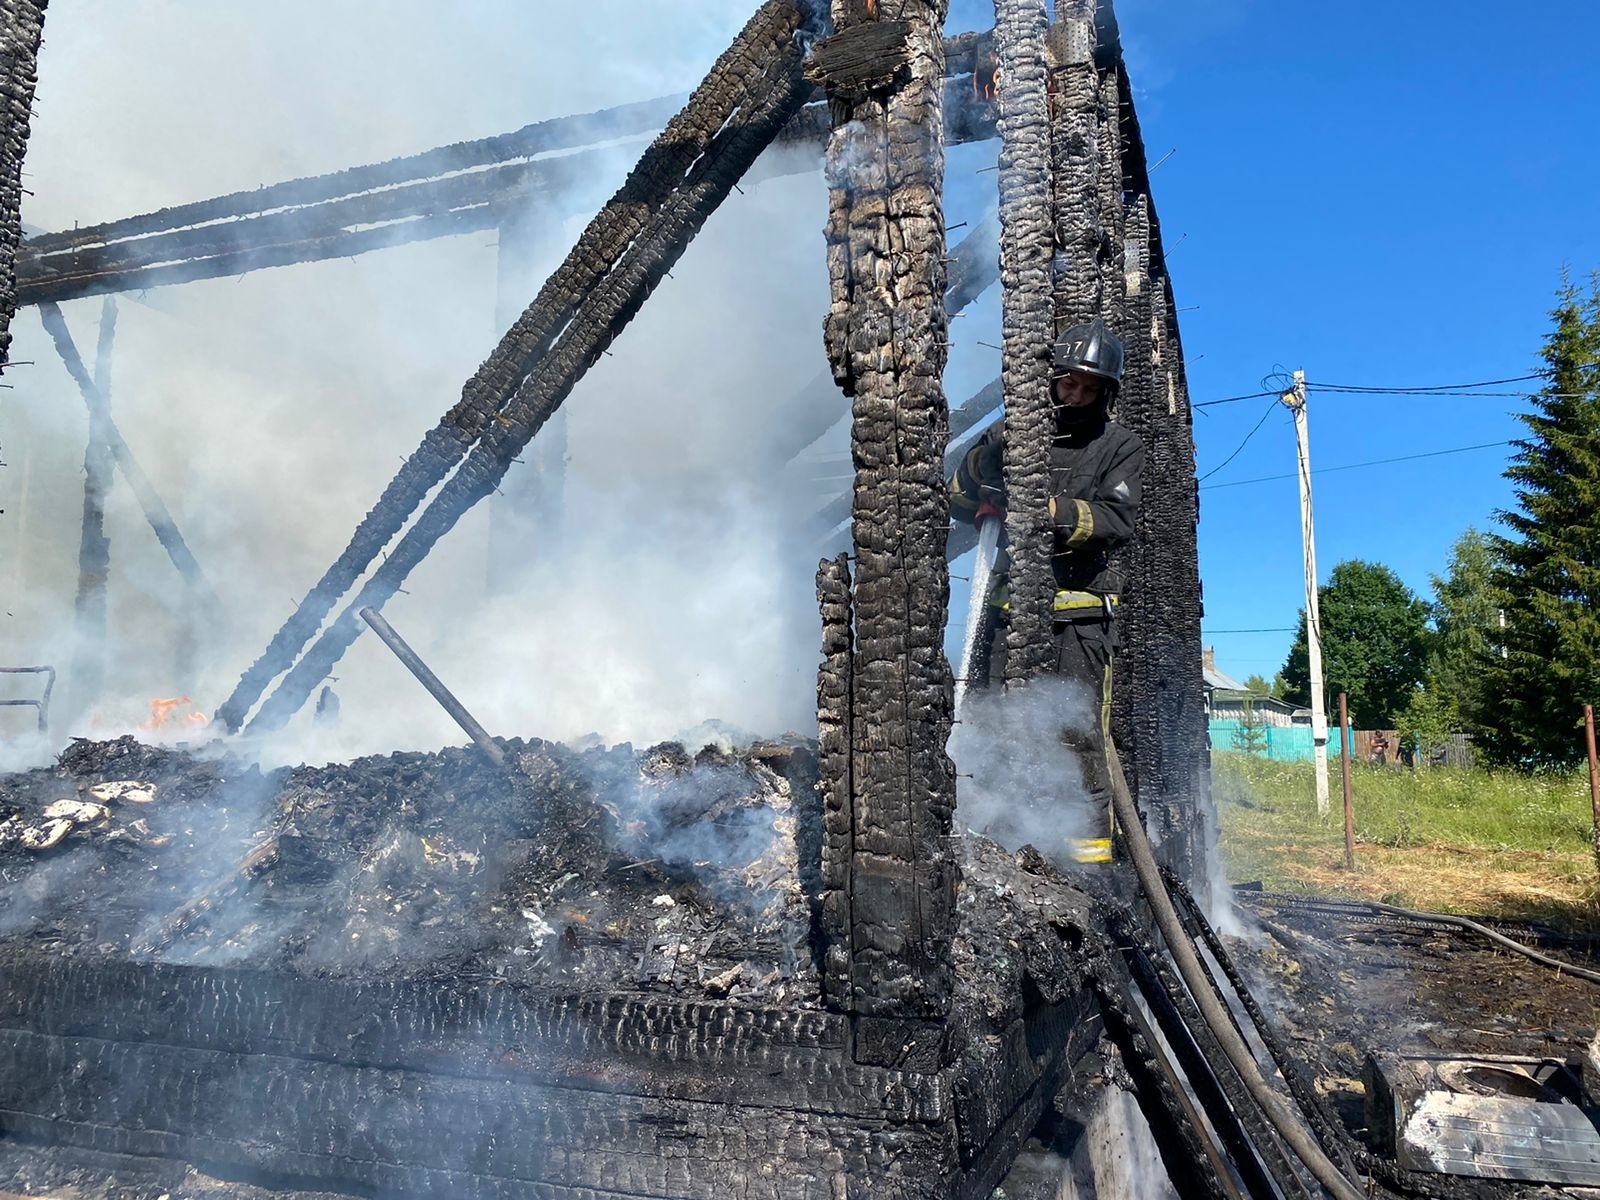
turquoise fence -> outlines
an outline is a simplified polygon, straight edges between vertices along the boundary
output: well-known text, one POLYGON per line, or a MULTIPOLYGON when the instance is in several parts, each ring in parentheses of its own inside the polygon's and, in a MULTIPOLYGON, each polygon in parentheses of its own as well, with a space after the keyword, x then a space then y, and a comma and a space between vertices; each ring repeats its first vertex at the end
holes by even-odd
MULTIPOLYGON (((1312 730, 1309 725, 1280 726, 1264 725, 1259 729, 1264 738, 1259 750, 1260 756, 1277 761, 1311 761, 1314 756, 1312 730)), ((1241 726, 1237 720, 1218 720, 1210 722, 1208 727, 1212 749, 1218 751, 1237 751, 1245 749, 1243 743, 1236 735, 1241 726)), ((1337 727, 1330 727, 1328 749, 1330 757, 1337 758, 1341 752, 1340 732, 1337 727)))

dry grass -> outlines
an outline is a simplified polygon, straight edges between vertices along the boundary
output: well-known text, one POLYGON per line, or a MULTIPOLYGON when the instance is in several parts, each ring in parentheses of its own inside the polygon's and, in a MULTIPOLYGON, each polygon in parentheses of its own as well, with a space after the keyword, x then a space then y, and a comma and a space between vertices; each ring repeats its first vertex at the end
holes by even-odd
POLYGON ((1537 919, 1568 927, 1600 929, 1600 878, 1590 841, 1591 821, 1586 775, 1503 775, 1484 771, 1440 770, 1416 773, 1358 767, 1353 782, 1356 837, 1356 870, 1344 868, 1342 812, 1337 762, 1333 767, 1331 812, 1325 820, 1316 816, 1311 765, 1272 763, 1238 754, 1213 755, 1213 787, 1221 821, 1223 862, 1231 881, 1259 880, 1270 889, 1374 900, 1426 910, 1537 919))

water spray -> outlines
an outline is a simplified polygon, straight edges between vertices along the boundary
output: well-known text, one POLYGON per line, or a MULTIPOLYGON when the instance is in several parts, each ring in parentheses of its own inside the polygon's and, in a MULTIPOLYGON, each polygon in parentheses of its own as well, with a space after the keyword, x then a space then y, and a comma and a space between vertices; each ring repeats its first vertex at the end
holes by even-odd
POLYGON ((976 644, 987 607, 1001 524, 998 519, 989 519, 981 524, 971 579, 971 591, 960 670, 955 681, 953 716, 958 720, 973 666, 976 644))

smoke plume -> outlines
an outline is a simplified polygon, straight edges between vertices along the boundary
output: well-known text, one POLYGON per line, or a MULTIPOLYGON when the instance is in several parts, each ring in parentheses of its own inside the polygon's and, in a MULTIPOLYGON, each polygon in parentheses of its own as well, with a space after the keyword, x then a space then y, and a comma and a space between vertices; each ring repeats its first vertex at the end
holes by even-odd
MULTIPOLYGON (((393 623, 494 733, 655 741, 715 715, 765 734, 811 729, 816 618, 809 580, 818 551, 796 532, 825 496, 762 454, 778 405, 822 367, 824 192, 812 149, 768 152, 798 172, 749 185, 718 213, 635 322, 571 395, 565 512, 542 517, 527 542, 494 549, 513 557, 510 593, 491 594, 487 503, 446 538, 388 610, 393 623)), ((209 713, 340 549, 382 488, 496 341, 496 235, 492 231, 124 297, 111 367, 111 411, 224 603, 228 621, 188 649, 190 611, 178 579, 120 478, 108 503, 111 568, 105 692, 91 699, 58 688, 51 739, 22 747, 26 710, 0 709, 10 768, 41 759, 69 735, 109 736, 143 722, 149 698, 185 695, 209 713)), ((740 0, 661 10, 615 0, 568 9, 446 10, 409 0, 388 7, 298 0, 266 10, 152 2, 105 9, 65 0, 52 8, 30 162, 29 226, 57 230, 512 129, 532 121, 691 89, 750 13, 740 0)), ((16 320, 14 388, 1 399, 0 664, 52 662, 66 677, 77 652, 72 621, 87 411, 31 311, 16 320)), ((262 755, 281 762, 460 741, 460 733, 374 638, 365 637, 338 667, 339 723, 313 730, 308 712, 262 755)), ((567 192, 539 199, 534 278, 514 282, 528 298, 635 160, 637 139, 585 157, 586 175, 567 192)), ((92 371, 98 299, 63 305, 92 371)))

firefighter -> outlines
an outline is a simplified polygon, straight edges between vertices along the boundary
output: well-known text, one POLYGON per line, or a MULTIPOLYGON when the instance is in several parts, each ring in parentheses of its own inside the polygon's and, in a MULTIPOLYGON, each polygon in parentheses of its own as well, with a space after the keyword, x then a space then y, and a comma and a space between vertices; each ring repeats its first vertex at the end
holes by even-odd
MULTIPOLYGON (((1109 728, 1112 659, 1117 645, 1116 619, 1122 582, 1110 562, 1113 550, 1134 536, 1145 448, 1139 437, 1114 421, 1111 412, 1123 371, 1124 345, 1098 318, 1065 331, 1053 347, 1052 392, 1055 422, 1050 455, 1049 509, 1053 525, 1052 561, 1056 585, 1053 671, 1084 686, 1094 701, 1094 717, 1081 728, 1066 729, 1064 739, 1078 758, 1091 803, 1092 823, 1086 837, 1072 839, 1068 850, 1079 862, 1105 862, 1111 859, 1109 728)), ((950 483, 952 516, 974 525, 1005 518, 1002 433, 997 424, 965 455, 950 483)), ((987 616, 974 657, 974 686, 1001 675, 997 662, 1009 602, 1003 555, 998 564, 987 616)))

